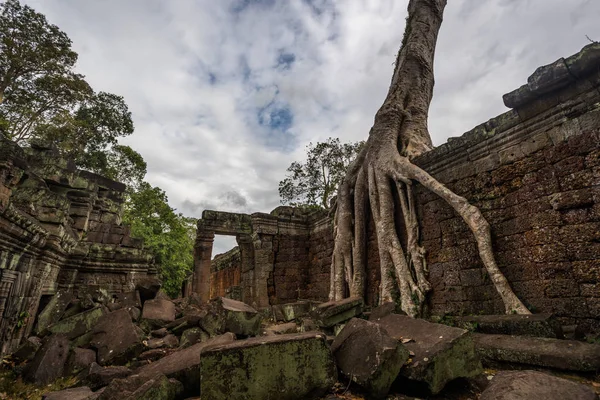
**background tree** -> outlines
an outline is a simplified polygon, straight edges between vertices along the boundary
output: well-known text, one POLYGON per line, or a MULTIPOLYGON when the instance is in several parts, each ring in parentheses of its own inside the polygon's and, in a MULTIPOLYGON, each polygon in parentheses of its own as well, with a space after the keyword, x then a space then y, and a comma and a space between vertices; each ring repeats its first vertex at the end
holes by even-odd
POLYGON ((129 194, 126 204, 123 221, 131 227, 132 236, 143 238, 146 248, 155 255, 155 260, 159 267, 159 272, 163 283, 163 287, 170 296, 175 297, 180 293, 182 282, 193 269, 193 256, 192 252, 195 236, 196 220, 177 213, 168 204, 168 199, 164 191, 157 187, 152 187, 148 182, 142 182, 137 190, 129 194))
POLYGON ((441 197, 462 217, 474 234, 483 263, 505 306, 507 312, 530 313, 514 293, 505 277, 496 265, 491 243, 490 227, 479 210, 451 191, 410 160, 433 147, 427 125, 428 112, 432 96, 434 83, 433 64, 435 48, 446 0, 409 0, 408 16, 401 48, 397 56, 390 86, 383 104, 376 114, 367 142, 347 172, 339 187, 334 218, 334 248, 332 260, 330 298, 339 299, 348 295, 363 296, 365 288, 366 240, 366 225, 371 217, 376 232, 380 262, 381 280, 379 302, 393 301, 393 293, 398 291, 402 309, 413 317, 423 313, 427 293, 432 289, 428 281, 424 250, 419 243, 419 225, 412 187, 416 182, 441 197), (397 228, 403 226, 407 235, 400 235, 397 228), (404 224, 396 223, 400 214, 404 224), (403 244, 400 239, 404 236, 408 239, 403 244))
POLYGON ((282 204, 289 204, 295 206, 318 206, 329 209, 329 203, 351 162, 356 156, 363 145, 364 141, 342 144, 338 138, 329 138, 324 142, 319 142, 314 146, 311 142, 307 147, 307 159, 305 163, 293 162, 287 170, 289 174, 279 184, 279 192, 282 204))

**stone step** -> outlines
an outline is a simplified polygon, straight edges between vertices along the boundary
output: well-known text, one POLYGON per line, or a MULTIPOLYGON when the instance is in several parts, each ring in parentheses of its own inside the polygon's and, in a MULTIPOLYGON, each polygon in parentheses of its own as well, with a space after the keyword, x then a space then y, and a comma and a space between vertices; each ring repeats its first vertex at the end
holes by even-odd
POLYGON ((485 363, 501 362, 506 363, 512 363, 574 371, 585 372, 600 370, 600 345, 568 340, 563 340, 548 338, 537 338, 521 336, 483 334, 473 333, 476 349, 485 363))

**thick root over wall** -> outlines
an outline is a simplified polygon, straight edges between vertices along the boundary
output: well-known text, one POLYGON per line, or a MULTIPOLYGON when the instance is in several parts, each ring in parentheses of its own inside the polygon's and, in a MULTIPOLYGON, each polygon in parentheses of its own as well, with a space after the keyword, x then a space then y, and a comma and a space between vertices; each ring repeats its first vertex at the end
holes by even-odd
POLYGON ((464 198, 455 194, 434 178, 409 160, 432 148, 427 126, 428 111, 433 89, 433 56, 446 0, 410 0, 408 8, 409 13, 402 46, 397 58, 393 77, 387 98, 377 114, 366 145, 349 169, 345 178, 339 187, 334 219, 334 234, 335 242, 332 260, 330 298, 335 301, 348 296, 364 296, 366 280, 367 246, 367 226, 370 215, 374 223, 379 252, 381 279, 379 294, 380 303, 394 300, 396 293, 399 297, 403 311, 414 317, 422 315, 431 286, 427 279, 428 275, 424 249, 419 245, 419 224, 412 186, 416 182, 441 197, 462 217, 474 234, 482 261, 505 305, 507 313, 530 313, 514 293, 495 261, 489 225, 479 210, 464 198), (399 234, 399 229, 405 229, 404 241, 399 234))

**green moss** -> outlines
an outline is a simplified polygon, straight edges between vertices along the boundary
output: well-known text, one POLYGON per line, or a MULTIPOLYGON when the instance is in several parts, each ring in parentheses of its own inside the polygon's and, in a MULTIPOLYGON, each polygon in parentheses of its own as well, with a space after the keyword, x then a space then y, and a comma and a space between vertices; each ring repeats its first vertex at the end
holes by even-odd
POLYGON ((29 383, 23 381, 21 377, 16 374, 13 370, 4 369, 0 369, 0 398, 5 399, 16 399, 41 400, 44 393, 62 390, 74 386, 78 382, 76 377, 69 377, 61 378, 45 386, 39 386, 29 383))

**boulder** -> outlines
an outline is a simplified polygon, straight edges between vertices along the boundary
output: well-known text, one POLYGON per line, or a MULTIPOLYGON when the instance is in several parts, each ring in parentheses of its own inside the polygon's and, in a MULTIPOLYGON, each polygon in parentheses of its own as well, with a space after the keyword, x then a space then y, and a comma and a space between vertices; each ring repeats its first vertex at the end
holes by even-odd
POLYGON ((200 363, 201 367, 200 377, 202 398, 214 400, 278 399, 290 400, 318 398, 327 392, 335 382, 337 373, 331 352, 322 334, 304 333, 253 338, 222 345, 212 346, 202 351, 200 363))
POLYGON ((136 329, 127 310, 122 309, 107 314, 100 319, 92 332, 92 337, 90 341, 90 345, 97 349, 98 359, 98 363, 101 365, 125 363, 129 359, 135 357, 143 351, 144 347, 142 343, 141 338, 136 329))
POLYGON ((175 352, 168 355, 155 362, 142 366, 135 371, 135 374, 146 377, 151 377, 157 375, 162 374, 170 378, 174 378, 183 383, 186 395, 191 396, 199 393, 200 387, 200 365, 201 353, 204 348, 211 345, 223 344, 231 342, 235 340, 235 335, 231 333, 212 338, 206 341, 175 352))
POLYGON ((211 301, 208 313, 199 323, 200 327, 211 336, 218 335, 227 332, 231 332, 237 335, 244 336, 256 336, 260 334, 262 317, 255 309, 242 302, 226 298, 220 297, 211 301))
POLYGON ((91 330, 97 323, 102 316, 106 313, 105 308, 99 306, 64 319, 52 325, 48 329, 49 331, 56 334, 65 334, 69 339, 73 339, 82 335, 91 330))
POLYGON ((479 333, 512 335, 553 338, 563 339, 564 335, 562 331, 562 327, 558 320, 551 314, 529 314, 525 315, 517 314, 508 314, 506 315, 483 315, 456 317, 454 319, 457 326, 466 329, 472 330, 479 333))
POLYGON ((98 398, 98 400, 174 400, 179 397, 183 391, 183 385, 178 381, 174 379, 170 379, 163 375, 159 374, 151 377, 143 377, 135 375, 122 379, 114 379, 98 398))
POLYGON ((175 310, 175 306, 170 300, 160 299, 153 299, 145 302, 143 307, 142 314, 142 318, 148 320, 159 323, 171 322, 175 320, 176 313, 175 310))
POLYGON ((25 379, 39 385, 45 385, 63 376, 65 370, 65 366, 69 352, 69 342, 66 335, 56 334, 49 337, 43 344, 36 354, 32 362, 28 364, 24 375, 25 379))
POLYGON ((440 324, 431 323, 420 319, 414 319, 403 315, 391 314, 380 319, 376 323, 382 326, 392 338, 402 341, 406 348, 413 354, 412 361, 400 371, 400 377, 424 383, 431 393, 435 394, 442 390, 446 383, 457 378, 467 378, 472 377, 482 372, 481 362, 476 352, 471 333, 465 330, 440 324))
POLYGON ((94 362, 90 366, 85 381, 91 388, 95 390, 108 385, 115 379, 120 379, 129 376, 132 372, 130 369, 123 366, 113 366, 103 367, 94 362))
POLYGON ((476 348, 485 363, 501 362, 506 363, 515 363, 550 368, 584 372, 600 370, 600 345, 587 343, 578 341, 503 335, 473 334, 476 348))
POLYGON ((299 302, 277 305, 273 305, 272 308, 273 318, 277 321, 283 321, 287 322, 292 321, 300 317, 307 316, 311 310, 312 307, 312 303, 304 301, 299 301, 299 302))
POLYGON ((162 348, 171 348, 179 346, 179 339, 174 335, 170 334, 162 338, 154 338, 150 339, 146 342, 146 346, 151 349, 162 348))
POLYGON ((69 374, 74 374, 80 371, 88 368, 91 364, 96 362, 96 352, 91 349, 75 348, 72 349, 67 362, 67 370, 69 374))
POLYGON ((351 297, 346 299, 319 304, 311 312, 311 316, 317 325, 324 328, 330 328, 337 324, 342 323, 362 313, 363 305, 363 299, 359 297, 351 297))
POLYGON ((44 333, 49 326, 59 321, 65 312, 73 297, 72 293, 62 290, 58 290, 41 312, 39 314, 37 318, 37 322, 35 331, 38 335, 44 333))
POLYGON ((384 398, 397 377, 400 370, 409 358, 409 352, 400 341, 392 338, 380 325, 353 317, 345 326, 332 343, 331 348, 338 367, 341 373, 367 390, 373 398, 384 398))
POLYGON ((406 315, 406 313, 398 309, 396 303, 392 302, 387 302, 377 307, 372 310, 369 316, 369 321, 376 321, 390 314, 397 314, 406 315))
POLYGON ((42 396, 42 400, 86 400, 90 398, 94 394, 92 390, 86 386, 82 386, 84 387, 79 387, 67 389, 59 391, 47 393, 42 396))
POLYGON ((598 400, 598 397, 591 387, 565 379, 539 372, 538 371, 502 371, 495 376, 486 390, 480 396, 479 400, 563 400, 567 399, 588 400, 598 400))
POLYGON ((181 336, 180 343, 180 348, 185 348, 195 344, 199 342, 203 342, 209 339, 209 335, 200 328, 196 326, 195 328, 191 328, 184 331, 181 336))
POLYGON ((290 322, 288 323, 280 324, 268 326, 265 330, 266 335, 283 334, 295 333, 299 330, 295 322, 290 322))
POLYGON ((16 352, 12 354, 13 359, 18 362, 27 361, 32 360, 35 356, 36 353, 41 346, 42 342, 40 338, 33 336, 31 336, 18 348, 16 352))

